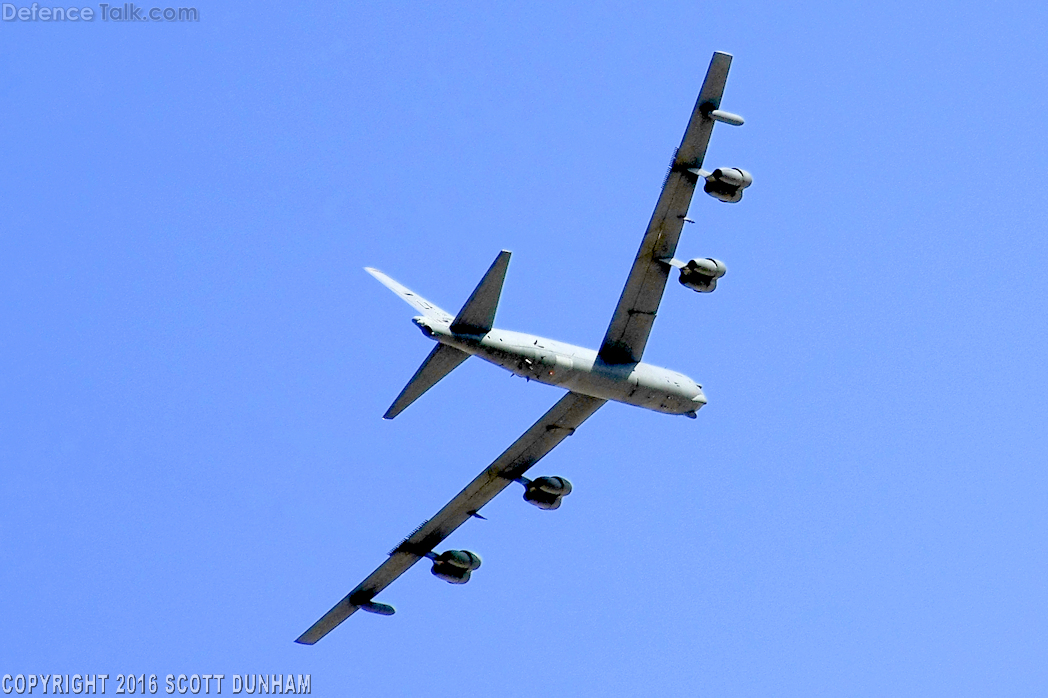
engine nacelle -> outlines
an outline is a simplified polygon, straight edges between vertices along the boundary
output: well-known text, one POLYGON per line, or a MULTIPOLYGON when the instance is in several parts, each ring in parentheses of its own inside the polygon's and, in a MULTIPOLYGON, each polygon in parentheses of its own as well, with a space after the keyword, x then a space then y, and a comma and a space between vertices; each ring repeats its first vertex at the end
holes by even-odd
POLYGON ((742 190, 750 186, 753 182, 752 175, 747 171, 737 168, 718 168, 706 177, 705 192, 723 202, 734 203, 740 201, 742 197, 742 190))
POLYGON ((469 581, 472 571, 478 569, 481 565, 481 558, 473 552, 461 550, 448 550, 433 558, 432 574, 452 584, 463 584, 469 581))
POLYGON ((559 508, 562 498, 571 493, 572 489, 571 483, 566 478, 545 476, 525 483, 525 492, 523 496, 524 500, 544 510, 553 510, 559 508))
POLYGON ((679 283, 696 291, 705 293, 712 292, 717 287, 717 280, 726 274, 726 266, 722 261, 712 258, 692 259, 680 269, 679 283))

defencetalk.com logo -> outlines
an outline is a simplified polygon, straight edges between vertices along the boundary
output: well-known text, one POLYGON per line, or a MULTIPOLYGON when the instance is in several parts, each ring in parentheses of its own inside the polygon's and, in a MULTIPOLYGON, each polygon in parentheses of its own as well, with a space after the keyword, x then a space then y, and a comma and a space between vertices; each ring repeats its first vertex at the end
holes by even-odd
POLYGON ((148 10, 134 3, 126 3, 119 5, 99 3, 97 10, 92 7, 43 7, 34 2, 32 5, 19 7, 11 3, 3 3, 0 7, 0 16, 4 22, 92 22, 96 20, 120 22, 199 22, 199 10, 194 7, 153 7, 148 10))

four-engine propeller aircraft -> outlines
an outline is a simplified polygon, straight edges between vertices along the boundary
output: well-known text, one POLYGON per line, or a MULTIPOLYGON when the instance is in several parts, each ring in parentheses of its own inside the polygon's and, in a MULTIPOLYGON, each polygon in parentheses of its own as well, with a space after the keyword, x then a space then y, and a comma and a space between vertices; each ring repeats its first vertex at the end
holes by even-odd
POLYGON ((572 485, 561 477, 524 478, 525 472, 569 435, 609 399, 692 419, 706 402, 701 386, 680 373, 640 362, 672 267, 680 270, 680 283, 700 292, 711 292, 727 269, 716 259, 694 259, 686 263, 673 258, 697 182, 704 179, 704 191, 724 202, 738 202, 753 179, 748 172, 732 167, 707 172, 701 168, 715 121, 741 126, 743 118, 719 109, 732 57, 727 53, 715 52, 680 147, 675 153, 660 196, 600 349, 595 351, 526 334, 494 329, 492 325, 511 253, 502 250, 458 314, 454 317, 373 268, 366 270, 422 314, 412 320, 436 346, 383 417, 392 419, 472 354, 523 377, 564 388, 569 391, 523 435, 434 516, 413 531, 390 552, 387 560, 295 641, 312 645, 358 609, 385 615, 394 614, 393 608, 373 598, 423 557, 433 561, 432 573, 453 584, 465 583, 482 562, 475 553, 457 549, 435 554, 434 548, 471 517, 481 518, 479 510, 512 482, 523 484, 525 500, 543 509, 557 509, 572 485))

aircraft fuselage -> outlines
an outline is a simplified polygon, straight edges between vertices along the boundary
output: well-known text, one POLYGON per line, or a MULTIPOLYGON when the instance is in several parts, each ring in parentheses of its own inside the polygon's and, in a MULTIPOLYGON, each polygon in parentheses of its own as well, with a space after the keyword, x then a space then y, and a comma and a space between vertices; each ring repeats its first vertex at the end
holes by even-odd
POLYGON ((646 363, 608 364, 599 358, 596 351, 524 333, 494 329, 481 336, 453 333, 449 324, 431 318, 419 316, 412 319, 426 336, 499 366, 516 375, 593 397, 620 402, 664 413, 692 416, 707 402, 701 386, 683 374, 646 363))

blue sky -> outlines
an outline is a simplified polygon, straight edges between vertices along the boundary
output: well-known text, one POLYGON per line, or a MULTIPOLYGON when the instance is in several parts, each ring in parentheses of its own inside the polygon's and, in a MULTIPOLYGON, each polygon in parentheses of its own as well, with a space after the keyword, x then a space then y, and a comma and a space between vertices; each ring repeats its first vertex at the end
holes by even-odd
POLYGON ((315 695, 543 695, 924 696, 1043 695, 1048 683, 1048 370, 1046 94, 1045 9, 1032 5, 873 3, 610 3, 578 9, 552 4, 199 5, 199 23, 0 23, 0 553, 0 673, 310 673, 315 695), (514 252, 496 325, 595 348, 599 344, 714 49, 735 54, 723 107, 747 117, 744 128, 717 127, 706 165, 746 167, 756 180, 737 207, 697 195, 677 256, 723 258, 730 272, 709 296, 670 283, 644 359, 694 376, 711 401, 695 421, 609 404, 532 472, 569 477, 576 488, 558 512, 539 512, 510 489, 447 541, 485 559, 468 586, 445 585, 420 564, 379 597, 399 609, 392 619, 359 613, 313 648, 292 642, 561 396, 470 360, 391 423, 379 418, 431 347, 408 320, 413 312, 361 270, 372 265, 454 312, 501 248, 514 252))

